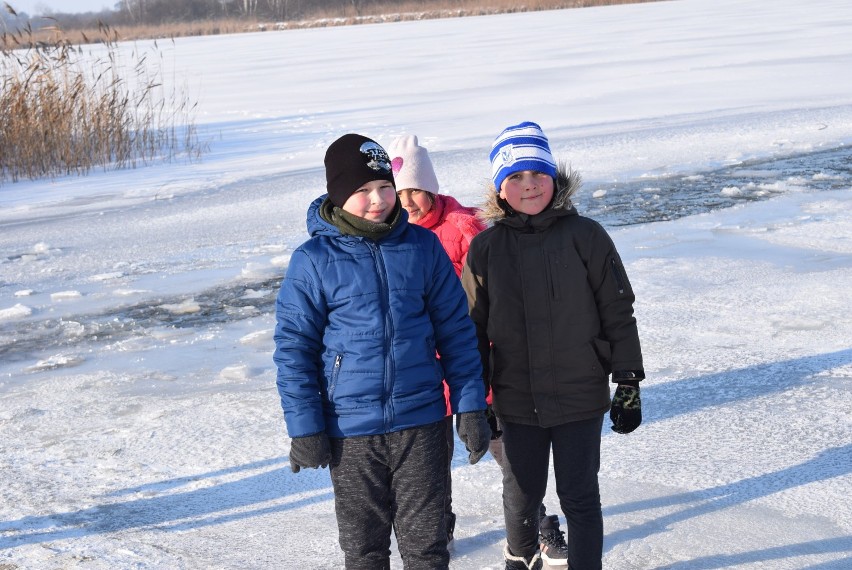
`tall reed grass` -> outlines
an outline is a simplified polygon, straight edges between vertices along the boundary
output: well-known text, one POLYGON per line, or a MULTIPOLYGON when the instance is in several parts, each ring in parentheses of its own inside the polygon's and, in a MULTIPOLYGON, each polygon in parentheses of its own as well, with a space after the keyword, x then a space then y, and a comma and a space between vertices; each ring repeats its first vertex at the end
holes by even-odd
POLYGON ((183 157, 196 160, 205 149, 198 139, 194 116, 197 105, 176 87, 166 90, 162 78, 162 54, 154 41, 154 54, 132 50, 131 61, 125 62, 121 56, 129 51, 120 47, 118 33, 102 23, 93 42, 98 43, 88 55, 68 41, 56 26, 49 31, 53 34, 49 41, 34 41, 30 26, 14 31, 3 30, 0 44, 0 183, 72 174, 85 175, 95 168, 120 169, 183 157))

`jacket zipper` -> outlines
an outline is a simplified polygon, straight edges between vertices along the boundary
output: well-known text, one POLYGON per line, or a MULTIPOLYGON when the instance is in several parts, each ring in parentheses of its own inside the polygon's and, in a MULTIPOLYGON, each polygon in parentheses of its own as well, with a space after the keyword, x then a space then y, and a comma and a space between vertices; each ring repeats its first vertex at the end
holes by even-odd
POLYGON ((546 259, 545 268, 546 276, 551 292, 551 298, 555 301, 559 301, 560 299, 556 276, 558 271, 557 264, 558 266, 558 260, 553 256, 546 253, 546 259))
POLYGON ((394 413, 392 397, 393 377, 395 367, 393 362, 392 345, 393 332, 394 328, 390 310, 389 287, 387 281, 387 275, 381 248, 376 243, 368 243, 373 252, 377 272, 382 290, 383 309, 385 316, 385 334, 384 338, 385 360, 385 371, 383 401, 384 417, 384 431, 390 431, 392 426, 394 413))
POLYGON ((331 380, 328 391, 328 397, 330 401, 332 400, 341 367, 343 355, 339 354, 335 357, 333 368, 331 380))
POLYGON ((617 264, 615 258, 611 258, 611 266, 618 288, 618 293, 623 295, 624 291, 624 284, 622 276, 617 264))

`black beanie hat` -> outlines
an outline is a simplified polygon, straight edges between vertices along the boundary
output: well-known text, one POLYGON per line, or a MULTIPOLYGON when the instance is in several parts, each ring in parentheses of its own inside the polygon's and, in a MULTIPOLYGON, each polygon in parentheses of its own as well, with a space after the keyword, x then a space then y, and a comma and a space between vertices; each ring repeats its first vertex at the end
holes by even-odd
POLYGON ((371 139, 358 134, 349 133, 339 138, 328 147, 325 157, 325 163, 328 197, 335 206, 341 207, 355 191, 368 182, 375 180, 384 180, 394 183, 390 159, 384 149, 377 143, 371 139))

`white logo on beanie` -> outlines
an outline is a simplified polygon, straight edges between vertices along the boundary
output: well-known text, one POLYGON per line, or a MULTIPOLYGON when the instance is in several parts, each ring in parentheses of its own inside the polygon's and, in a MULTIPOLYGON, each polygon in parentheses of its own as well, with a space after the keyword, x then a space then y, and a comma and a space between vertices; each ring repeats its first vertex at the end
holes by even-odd
POLYGON ((502 163, 506 166, 510 165, 516 161, 512 144, 509 144, 500 149, 500 156, 502 163))
POLYGON ((391 162, 386 152, 381 146, 374 142, 369 141, 363 143, 360 148, 360 152, 366 156, 369 161, 365 164, 373 170, 376 171, 391 172, 391 162))

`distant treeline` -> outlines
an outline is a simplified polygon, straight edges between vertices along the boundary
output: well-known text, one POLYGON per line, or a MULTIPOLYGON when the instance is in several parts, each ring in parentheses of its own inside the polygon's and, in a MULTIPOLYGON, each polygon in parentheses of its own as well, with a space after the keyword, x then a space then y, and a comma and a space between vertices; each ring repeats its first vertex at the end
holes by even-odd
POLYGON ((649 0, 529 0, 520 5, 514 0, 427 0, 423 1, 403 0, 119 0, 112 10, 79 14, 64 13, 56 11, 37 17, 15 10, 14 1, 0 2, 0 11, 3 19, 0 32, 17 30, 28 25, 37 28, 56 25, 67 31, 98 28, 98 21, 114 28, 125 26, 153 26, 204 21, 242 20, 249 22, 283 22, 324 18, 348 18, 394 12, 413 12, 429 10, 468 10, 487 7, 499 11, 522 11, 642 2, 649 0))

